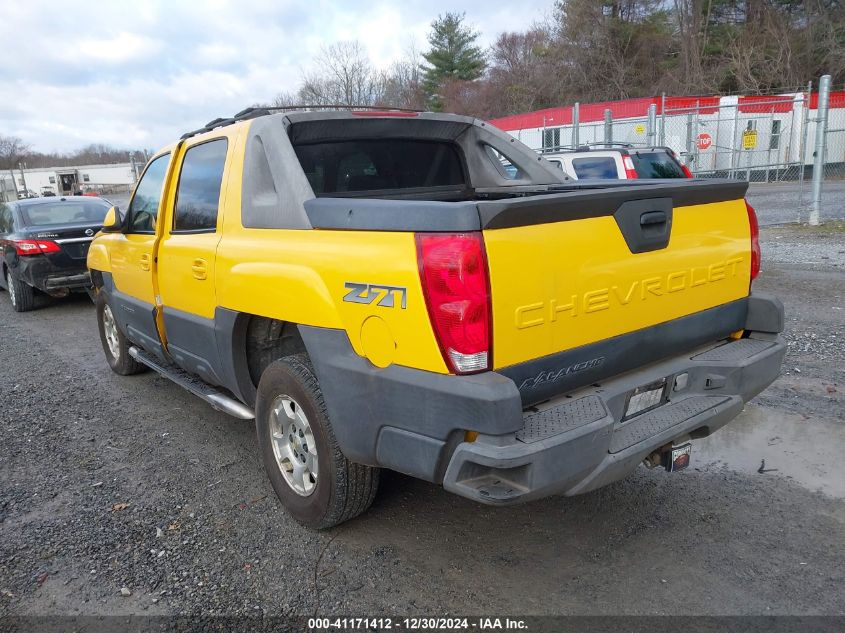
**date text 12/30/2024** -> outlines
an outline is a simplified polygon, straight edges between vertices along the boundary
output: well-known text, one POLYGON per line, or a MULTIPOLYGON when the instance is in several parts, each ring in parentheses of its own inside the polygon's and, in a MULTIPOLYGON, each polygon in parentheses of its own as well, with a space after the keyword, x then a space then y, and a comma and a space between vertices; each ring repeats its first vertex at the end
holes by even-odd
POLYGON ((483 617, 468 618, 460 617, 413 617, 401 618, 387 617, 383 618, 375 617, 371 618, 361 617, 340 617, 336 618, 308 618, 308 628, 310 632, 345 630, 375 630, 379 631, 402 630, 457 631, 465 630, 484 631, 515 630, 527 630, 527 625, 524 620, 517 618, 483 617))

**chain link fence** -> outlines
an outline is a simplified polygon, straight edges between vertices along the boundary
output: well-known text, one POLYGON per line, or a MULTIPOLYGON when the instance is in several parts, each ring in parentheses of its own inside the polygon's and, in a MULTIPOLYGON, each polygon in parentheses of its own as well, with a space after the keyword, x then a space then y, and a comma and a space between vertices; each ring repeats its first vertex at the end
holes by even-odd
POLYGON ((511 130, 512 134, 539 152, 546 153, 569 150, 584 146, 626 145, 632 147, 665 146, 671 148, 696 177, 730 178, 748 181, 751 185, 749 196, 769 199, 778 209, 776 222, 812 221, 814 206, 822 219, 845 218, 845 91, 831 91, 828 84, 815 93, 811 84, 804 90, 789 94, 756 96, 666 97, 605 104, 577 105, 565 111, 567 122, 562 125, 545 125, 541 128, 511 130), (820 176, 823 182, 819 202, 813 200, 813 174, 818 152, 822 152, 820 176), (819 120, 824 113, 819 102, 828 104, 825 122, 819 120), (818 125, 823 125, 820 146, 816 131, 818 125))

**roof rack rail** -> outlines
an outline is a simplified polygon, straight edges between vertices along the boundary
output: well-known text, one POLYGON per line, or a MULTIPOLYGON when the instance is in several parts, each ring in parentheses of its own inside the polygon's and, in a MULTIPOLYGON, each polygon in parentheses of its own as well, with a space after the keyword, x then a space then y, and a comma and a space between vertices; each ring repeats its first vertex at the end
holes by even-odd
POLYGON ((184 134, 179 138, 181 140, 241 121, 268 115, 275 112, 296 111, 322 111, 347 110, 358 111, 363 110, 417 113, 424 112, 421 110, 389 106, 353 105, 335 104, 313 105, 304 105, 276 106, 252 106, 245 109, 228 118, 216 118, 202 127, 184 134))
POLYGON ((657 147, 656 145, 648 143, 616 142, 603 142, 581 143, 577 145, 559 145, 552 147, 543 148, 541 154, 553 153, 559 151, 587 151, 591 148, 606 147, 638 148, 641 149, 651 147, 657 147))

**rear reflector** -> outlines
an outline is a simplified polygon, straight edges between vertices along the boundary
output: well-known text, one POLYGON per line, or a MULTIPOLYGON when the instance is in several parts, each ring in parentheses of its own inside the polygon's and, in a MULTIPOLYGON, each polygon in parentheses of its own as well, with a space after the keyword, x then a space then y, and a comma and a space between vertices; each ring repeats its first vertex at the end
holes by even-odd
POLYGON ((416 235, 421 282, 431 323, 447 367, 455 373, 473 373, 489 369, 491 361, 491 331, 490 298, 488 272, 482 235, 476 232, 453 234, 431 233, 416 235))
POLYGON ((746 200, 745 202, 747 211, 750 230, 751 252, 750 278, 752 282, 759 274, 761 265, 761 250, 759 242, 759 228, 757 216, 755 210, 746 200))
POLYGON ((22 256, 54 253, 60 251, 61 247, 55 242, 47 240, 13 240, 12 242, 18 255, 22 256))

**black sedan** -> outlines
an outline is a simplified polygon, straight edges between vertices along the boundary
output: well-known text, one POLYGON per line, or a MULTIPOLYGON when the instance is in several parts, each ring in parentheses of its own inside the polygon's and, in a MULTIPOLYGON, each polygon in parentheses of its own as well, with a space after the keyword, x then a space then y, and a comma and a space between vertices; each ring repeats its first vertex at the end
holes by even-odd
POLYGON ((0 288, 7 289, 13 308, 20 313, 34 308, 35 290, 57 297, 67 296, 71 291, 85 291, 90 289, 91 283, 86 263, 87 252, 94 235, 100 230, 106 213, 111 206, 108 201, 96 197, 70 196, 59 198, 40 198, 0 204, 0 288))

